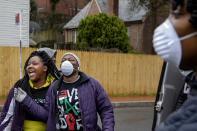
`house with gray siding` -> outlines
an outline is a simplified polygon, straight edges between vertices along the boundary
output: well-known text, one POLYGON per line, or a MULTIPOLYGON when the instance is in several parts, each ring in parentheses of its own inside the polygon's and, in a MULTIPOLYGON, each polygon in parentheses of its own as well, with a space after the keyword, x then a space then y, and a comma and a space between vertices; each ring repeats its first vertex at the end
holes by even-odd
POLYGON ((20 40, 21 38, 22 46, 25 47, 29 47, 29 17, 30 5, 30 1, 28 0, 1 0, 0 9, 0 46, 19 46, 20 44, 20 40), (21 24, 16 22, 19 13, 21 14, 21 18, 23 19, 20 20, 21 24), (21 26, 21 31, 20 28, 20 24, 21 26))

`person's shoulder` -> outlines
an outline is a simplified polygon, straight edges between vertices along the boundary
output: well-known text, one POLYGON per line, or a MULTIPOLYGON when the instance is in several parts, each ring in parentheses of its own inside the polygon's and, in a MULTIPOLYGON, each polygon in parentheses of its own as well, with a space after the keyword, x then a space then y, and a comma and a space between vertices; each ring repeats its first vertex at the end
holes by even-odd
POLYGON ((88 76, 88 81, 94 85, 99 86, 97 85, 101 86, 101 85, 98 80, 97 80, 94 78, 90 76, 88 76))
POLYGON ((56 87, 54 86, 58 86, 57 85, 60 81, 60 79, 57 80, 56 78, 50 85, 51 88, 56 87))
POLYGON ((98 80, 94 79, 96 78, 90 77, 89 76, 89 80, 94 82, 99 83, 98 80))
POLYGON ((81 78, 82 81, 86 81, 86 82, 90 81, 94 82, 98 82, 96 79, 88 75, 83 72, 79 72, 79 74, 81 78))
POLYGON ((52 82, 54 83, 51 83, 49 90, 53 90, 53 92, 56 92, 57 91, 59 87, 61 82, 62 82, 63 76, 62 76, 58 79, 56 79, 52 82))
POLYGON ((16 87, 21 86, 22 82, 23 84, 23 79, 18 79, 20 80, 16 81, 13 87, 16 87))
POLYGON ((100 83, 94 78, 85 74, 84 72, 79 72, 79 74, 81 78, 81 82, 79 83, 92 83, 94 85, 100 85, 100 83))

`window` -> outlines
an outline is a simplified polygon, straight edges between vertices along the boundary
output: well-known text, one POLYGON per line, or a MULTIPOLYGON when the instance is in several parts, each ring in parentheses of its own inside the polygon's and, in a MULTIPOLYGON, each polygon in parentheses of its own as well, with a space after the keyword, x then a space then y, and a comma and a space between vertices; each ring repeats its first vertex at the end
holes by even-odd
POLYGON ((127 30, 127 34, 129 38, 130 36, 130 26, 126 26, 127 30))

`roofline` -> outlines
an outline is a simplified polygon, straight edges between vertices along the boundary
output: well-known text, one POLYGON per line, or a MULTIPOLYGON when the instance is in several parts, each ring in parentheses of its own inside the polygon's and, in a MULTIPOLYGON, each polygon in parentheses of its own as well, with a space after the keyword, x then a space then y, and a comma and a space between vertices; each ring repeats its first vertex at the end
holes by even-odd
POLYGON ((100 13, 102 12, 100 7, 97 1, 98 0, 95 0, 100 13))
POLYGON ((91 5, 92 7, 93 0, 91 0, 90 6, 89 6, 87 11, 85 17, 88 15, 91 5))
POLYGON ((75 30, 79 29, 75 27, 73 28, 64 28, 64 30, 75 30))
POLYGON ((128 24, 133 23, 131 24, 143 23, 143 20, 137 20, 133 21, 122 21, 126 24, 128 24))
MULTIPOLYGON (((128 21, 124 21, 120 20, 126 24, 132 24, 130 23, 135 24, 139 24, 140 22, 140 24, 144 22, 143 18, 142 20, 128 21)), ((73 27, 69 28, 64 28, 64 30, 77 30, 79 28, 77 27, 78 28, 75 27, 71 28, 73 27)))

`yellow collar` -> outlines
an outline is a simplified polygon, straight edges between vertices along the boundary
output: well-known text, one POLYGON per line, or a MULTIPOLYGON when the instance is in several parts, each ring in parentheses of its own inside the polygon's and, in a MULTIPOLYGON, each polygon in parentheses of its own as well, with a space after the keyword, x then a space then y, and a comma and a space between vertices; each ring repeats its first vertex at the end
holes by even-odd
POLYGON ((31 88, 36 89, 44 88, 49 86, 55 79, 50 73, 47 75, 47 78, 45 84, 40 87, 41 88, 34 87, 34 86, 31 80, 29 80, 29 84, 31 88))

